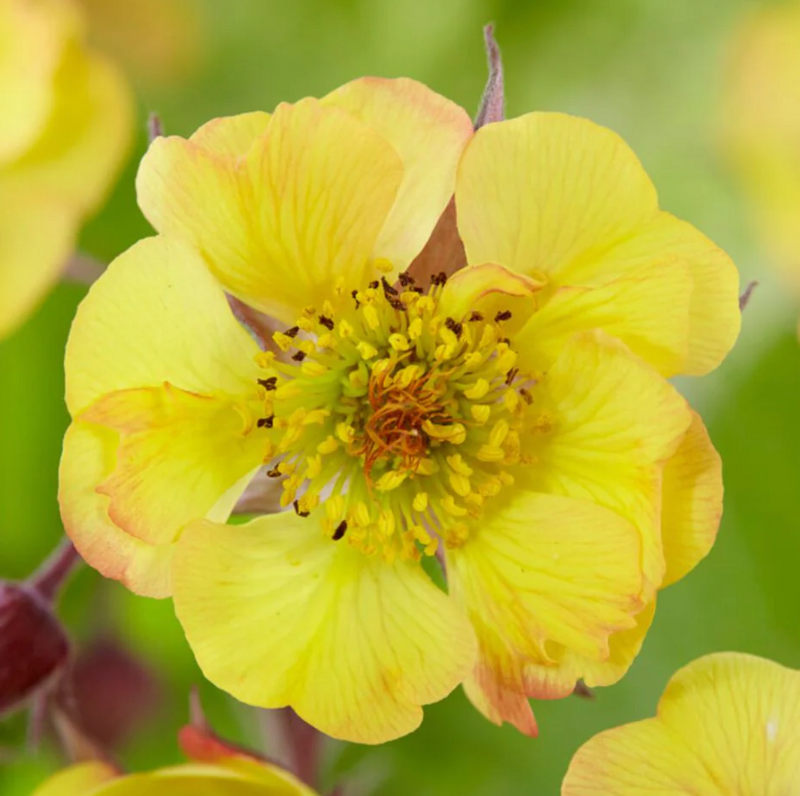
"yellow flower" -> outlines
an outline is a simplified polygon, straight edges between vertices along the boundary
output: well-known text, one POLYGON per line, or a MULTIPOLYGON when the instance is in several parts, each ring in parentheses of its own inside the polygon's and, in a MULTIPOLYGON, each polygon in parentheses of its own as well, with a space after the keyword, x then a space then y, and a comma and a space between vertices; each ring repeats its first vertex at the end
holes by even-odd
POLYGON ((165 768, 151 772, 123 776, 107 764, 99 762, 77 764, 58 773, 38 788, 32 796, 196 796, 201 793, 205 796, 314 796, 313 792, 288 773, 274 766, 241 757, 227 757, 213 764, 194 763, 165 768))
POLYGON ((800 289, 800 228, 797 221, 800 213, 800 1, 764 4, 742 16, 732 41, 723 114, 725 142, 731 163, 745 190, 756 229, 768 253, 796 290, 800 289))
POLYGON ((800 779, 800 673, 761 658, 737 653, 718 653, 697 659, 674 675, 659 703, 656 717, 603 732, 588 741, 574 756, 562 787, 562 796, 640 796, 647 793, 668 796, 790 796, 796 793, 800 779))
POLYGON ((441 699, 460 683, 487 717, 536 732, 527 697, 567 695, 581 676, 589 683, 614 682, 630 664, 652 617, 656 589, 687 573, 712 546, 722 505, 719 460, 701 423, 664 376, 707 373, 721 361, 739 331, 738 275, 726 255, 693 228, 658 209, 654 188, 628 147, 612 132, 568 115, 538 113, 473 131, 465 112, 413 81, 366 79, 349 84, 326 98, 211 122, 189 139, 157 139, 141 164, 138 202, 160 234, 124 253, 95 285, 77 315, 67 350, 67 401, 74 420, 65 438, 60 499, 66 528, 89 563, 144 595, 173 596, 178 615, 205 675, 241 700, 270 708, 290 704, 306 720, 332 736, 375 743, 407 733, 422 721, 421 706, 441 699), (404 271, 423 245, 454 191, 469 267, 419 288, 404 271), (253 475, 281 481, 283 511, 235 527, 222 524, 253 475), (223 289, 283 324, 270 350, 262 351, 233 317, 223 289), (432 582, 421 562, 436 557, 446 565, 447 593, 432 582))
POLYGON ((0 338, 8 334, 28 315, 57 278, 75 244, 76 235, 83 219, 99 205, 111 182, 127 149, 132 111, 128 89, 114 67, 103 58, 84 47, 81 17, 69 0, 43 0, 34 4, 26 0, 0 0, 0 115, 4 121, 0 133, 0 257, 0 338))

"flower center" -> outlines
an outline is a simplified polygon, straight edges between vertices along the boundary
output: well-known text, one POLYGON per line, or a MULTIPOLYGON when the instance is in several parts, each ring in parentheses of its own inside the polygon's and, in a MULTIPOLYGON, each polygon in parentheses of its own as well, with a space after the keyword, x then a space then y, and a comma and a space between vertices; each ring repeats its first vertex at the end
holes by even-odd
POLYGON ((340 285, 320 311, 309 306, 291 329, 274 334, 275 343, 290 356, 284 362, 269 351, 259 355, 258 361, 268 374, 258 381, 265 412, 258 424, 268 435, 265 461, 271 464, 268 476, 283 478, 281 504, 306 517, 319 508, 323 532, 335 540, 345 539, 368 554, 381 553, 388 560, 434 554, 441 542, 450 547, 462 544, 468 535, 467 519, 480 517, 485 502, 514 480, 508 468, 521 462, 520 433, 530 397, 524 376, 515 368, 517 357, 502 330, 511 313, 502 311, 487 319, 477 310, 460 319, 448 316, 441 304, 445 275, 435 275, 427 295, 404 274, 398 290, 382 278, 348 294, 340 285))

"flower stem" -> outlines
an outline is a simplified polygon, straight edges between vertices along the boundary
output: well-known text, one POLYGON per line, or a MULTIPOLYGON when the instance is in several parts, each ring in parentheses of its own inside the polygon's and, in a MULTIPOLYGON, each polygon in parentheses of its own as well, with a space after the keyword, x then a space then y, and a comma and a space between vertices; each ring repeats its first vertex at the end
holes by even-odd
POLYGON ((81 560, 80 556, 70 540, 64 540, 61 545, 53 554, 30 579, 30 585, 46 602, 53 602, 63 584, 73 569, 81 560))
POLYGON ((312 788, 318 787, 320 770, 323 735, 313 727, 300 718, 291 708, 284 708, 281 712, 281 721, 285 738, 286 746, 291 757, 291 767, 297 777, 312 788))

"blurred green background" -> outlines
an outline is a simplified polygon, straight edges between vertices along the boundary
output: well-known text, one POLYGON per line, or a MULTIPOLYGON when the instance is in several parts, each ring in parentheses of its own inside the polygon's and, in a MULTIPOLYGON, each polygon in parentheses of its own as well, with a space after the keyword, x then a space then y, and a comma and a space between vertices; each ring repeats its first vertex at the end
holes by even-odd
MULTIPOLYGON (((134 202, 133 175, 146 145, 144 130, 147 111, 158 111, 168 133, 187 135, 210 117, 273 107, 278 101, 320 95, 359 75, 412 76, 475 111, 486 75, 480 27, 493 19, 505 59, 509 117, 540 108, 585 115, 618 131, 639 154, 658 188, 665 208, 693 222, 734 256, 745 282, 756 277, 762 282, 746 314, 736 353, 712 376, 680 385, 704 415, 725 463, 726 508, 718 545, 693 574, 664 593, 643 652, 625 680, 588 701, 575 698, 535 705, 541 736, 534 741, 487 723, 459 693, 427 710, 422 728, 411 736, 375 750, 331 745, 327 773, 348 772, 355 783, 348 793, 384 796, 556 794, 570 758, 581 743, 601 729, 650 715, 668 678, 677 668, 705 652, 730 649, 752 652, 800 668, 799 596, 800 356, 796 333, 797 304, 779 282, 753 230, 736 179, 720 150, 720 107, 733 30, 750 4, 739 0, 607 0, 437 0, 301 0, 293 4, 275 0, 188 0, 177 17, 147 20, 153 4, 139 0, 106 2, 105 24, 113 27, 115 6, 138 10, 137 25, 126 24, 132 55, 126 62, 139 99, 139 136, 130 163, 105 210, 84 228, 82 250, 107 261, 149 231, 134 202)), ((0 578, 24 577, 50 550, 62 534, 55 496, 60 440, 68 420, 63 404, 62 354, 71 319, 85 288, 60 285, 25 327, 0 346, 0 578)), ((168 603, 138 599, 85 569, 70 583, 61 611, 79 643, 110 632, 149 668, 161 685, 157 707, 120 754, 130 768, 143 768, 178 761, 175 732, 186 719, 188 688, 202 680, 168 603)), ((18 715, 0 724, 0 795, 27 796, 43 776, 61 763, 48 744, 36 755, 20 753, 25 718, 18 715)), ((207 685, 200 686, 211 719, 225 735, 251 745, 270 743, 268 728, 258 716, 207 685)), ((97 36, 121 53, 125 48, 97 26, 97 36)))

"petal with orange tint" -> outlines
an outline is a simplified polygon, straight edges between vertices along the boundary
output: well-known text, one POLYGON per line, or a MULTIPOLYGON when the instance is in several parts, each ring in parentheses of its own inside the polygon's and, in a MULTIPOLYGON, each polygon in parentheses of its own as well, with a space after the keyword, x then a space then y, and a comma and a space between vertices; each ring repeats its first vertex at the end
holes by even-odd
POLYGON ((3 211, 0 215, 0 319, 0 339, 12 332, 33 310, 58 278, 73 248, 77 224, 76 213, 63 202, 55 201, 50 196, 14 190, 1 190, 0 195, 3 211))
POLYGON ((388 564, 379 556, 368 557, 347 544, 321 537, 316 523, 291 513, 266 516, 243 526, 224 526, 206 522, 193 523, 184 532, 177 547, 173 573, 175 608, 199 663, 208 678, 244 702, 269 707, 291 705, 304 720, 331 736, 364 743, 380 743, 413 731, 422 719, 422 705, 440 700, 459 684, 474 663, 475 638, 464 616, 448 596, 439 590, 416 563, 401 561, 388 564))
POLYGON ((665 568, 660 531, 661 493, 661 473, 664 465, 677 449, 691 421, 690 410, 681 395, 653 369, 617 341, 599 332, 578 334, 569 341, 554 364, 531 391, 534 405, 541 412, 533 421, 538 428, 531 445, 537 462, 519 475, 529 488, 598 503, 628 518, 639 529, 642 539, 642 566, 645 576, 644 600, 649 603, 662 580, 665 568))
POLYGON ((454 191, 456 169, 463 149, 473 132, 472 122, 464 109, 418 82, 406 78, 390 79, 367 77, 350 82, 323 98, 321 103, 342 108, 375 129, 391 144, 403 162, 404 174, 395 203, 375 246, 375 255, 390 260, 397 270, 404 270, 425 245, 454 191))
POLYGON ((665 559, 667 567, 663 587, 675 582, 690 572, 710 551, 715 541, 722 513, 723 501, 722 462, 699 415, 693 411, 691 425, 679 448, 665 466, 663 487, 662 532, 665 559))
POLYGON ((794 793, 800 776, 800 673, 761 658, 737 653, 717 653, 694 661, 674 675, 659 703, 657 717, 609 730, 589 740, 574 756, 562 786, 561 796, 638 796, 647 792, 667 796, 729 796, 733 794, 758 794, 782 796, 794 793))
POLYGON ((373 272, 374 247, 394 202, 403 176, 403 164, 390 145, 375 130, 343 111, 307 98, 294 105, 280 105, 261 136, 243 160, 234 162, 177 137, 155 139, 143 161, 136 181, 140 207, 158 231, 189 242, 203 254, 210 268, 228 291, 255 307, 291 324, 306 305, 321 307, 324 301, 352 287, 361 287, 373 272))
POLYGON ((496 721, 510 721, 527 732, 536 727, 531 716, 526 717, 520 703, 529 693, 526 664, 551 664, 550 645, 557 644, 600 661, 609 657, 609 635, 633 626, 642 586, 640 537, 635 527, 620 515, 587 501, 530 492, 517 492, 475 526, 464 546, 447 551, 448 579, 453 597, 467 611, 479 638, 480 658, 469 687, 474 704, 486 707, 487 716, 496 721))
POLYGON ((259 372, 252 358, 260 351, 247 332, 237 322, 220 287, 196 252, 181 242, 157 237, 141 241, 114 260, 80 305, 68 341, 65 361, 67 406, 74 416, 107 393, 145 387, 162 387, 165 381, 187 392, 235 397, 252 394, 259 372))
POLYGON ((694 287, 689 264, 674 257, 668 257, 644 266, 628 276, 623 276, 596 287, 562 287, 532 316, 523 330, 514 338, 515 344, 542 363, 554 361, 570 336, 578 332, 599 328, 623 341, 633 352, 656 367, 666 377, 679 372, 686 360, 689 342, 689 304, 694 287))

